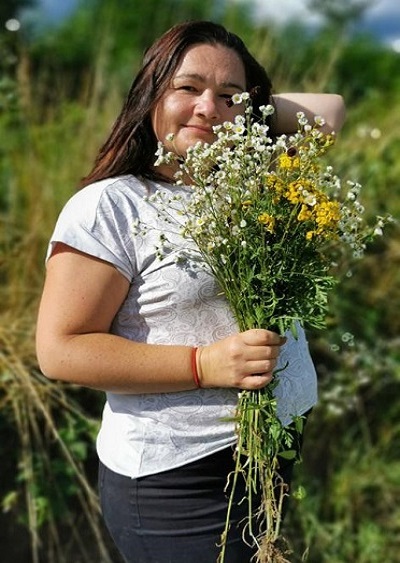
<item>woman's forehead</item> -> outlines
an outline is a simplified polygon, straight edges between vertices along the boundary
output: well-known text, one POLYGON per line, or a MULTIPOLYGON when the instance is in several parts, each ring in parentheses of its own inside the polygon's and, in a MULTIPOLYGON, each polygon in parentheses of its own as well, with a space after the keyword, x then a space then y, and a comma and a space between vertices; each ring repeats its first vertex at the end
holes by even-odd
POLYGON ((209 78, 217 79, 220 84, 225 86, 230 85, 240 89, 244 89, 246 82, 244 65, 240 57, 234 50, 219 44, 195 44, 187 49, 184 53, 172 78, 190 78, 201 80, 205 80, 209 78))

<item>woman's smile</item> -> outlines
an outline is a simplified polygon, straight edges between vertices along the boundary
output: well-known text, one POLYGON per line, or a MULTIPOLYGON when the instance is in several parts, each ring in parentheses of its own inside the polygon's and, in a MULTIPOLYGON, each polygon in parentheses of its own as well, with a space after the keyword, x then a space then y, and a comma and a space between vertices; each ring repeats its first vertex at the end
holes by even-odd
POLYGON ((197 131, 200 133, 209 134, 214 134, 213 129, 212 127, 200 126, 202 125, 187 124, 189 125, 184 125, 183 127, 197 131))
MULTIPOLYGON (((226 121, 233 121, 236 116, 244 110, 240 105, 229 107, 226 102, 236 93, 243 92, 246 88, 246 79, 243 63, 235 51, 220 45, 200 44, 192 47, 187 50, 169 85, 152 113, 152 124, 157 140, 162 142, 166 149, 184 157, 188 148, 199 141, 211 143, 215 140, 213 127, 226 121)), ((157 169, 168 178, 172 176, 170 167, 162 165, 157 169)))

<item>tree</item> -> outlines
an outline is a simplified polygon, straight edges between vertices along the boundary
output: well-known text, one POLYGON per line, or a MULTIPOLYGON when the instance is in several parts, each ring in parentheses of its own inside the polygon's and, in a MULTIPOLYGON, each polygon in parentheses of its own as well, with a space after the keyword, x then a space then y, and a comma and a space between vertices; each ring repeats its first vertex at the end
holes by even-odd
POLYGON ((313 10, 320 14, 325 19, 328 26, 341 31, 347 30, 351 25, 360 20, 366 10, 375 3, 375 0, 335 0, 333 3, 332 0, 309 0, 308 5, 309 9, 313 10))
MULTIPOLYGON (((227 0, 145 0, 81 0, 73 13, 56 27, 48 27, 45 32, 30 39, 29 50, 31 70, 36 75, 36 83, 40 82, 45 92, 45 105, 49 105, 49 97, 55 96, 59 100, 61 91, 71 98, 79 97, 83 90, 89 91, 95 80, 94 74, 108 76, 114 85, 116 80, 126 90, 131 81, 137 65, 146 49, 163 33, 171 26, 184 20, 197 19, 209 19, 222 22, 229 17, 233 19, 233 15, 237 14, 235 21, 240 29, 250 29, 251 13, 247 14, 243 5, 239 2, 232 3, 227 0)), ((105 89, 110 86, 102 79, 101 87, 105 89)), ((230 24, 228 29, 236 30, 230 24)))
POLYGON ((0 25, 3 29, 5 24, 9 19, 17 18, 19 13, 21 9, 34 6, 37 2, 37 0, 8 0, 0 3, 0 25))

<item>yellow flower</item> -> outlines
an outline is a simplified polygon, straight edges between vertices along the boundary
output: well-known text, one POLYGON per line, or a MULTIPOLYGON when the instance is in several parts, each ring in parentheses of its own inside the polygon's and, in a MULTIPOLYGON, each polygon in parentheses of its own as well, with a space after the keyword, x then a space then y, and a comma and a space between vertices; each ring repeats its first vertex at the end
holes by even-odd
POLYGON ((316 210, 316 221, 320 229, 321 228, 336 228, 337 224, 340 219, 340 208, 338 202, 324 201, 319 204, 316 210))
POLYGON ((287 169, 291 170, 295 168, 299 168, 300 164, 300 160, 298 156, 296 156, 292 157, 285 153, 280 155, 278 161, 279 167, 283 169, 287 169))
POLYGON ((313 216, 311 210, 307 207, 308 206, 303 204, 297 217, 298 221, 303 222, 307 221, 312 219, 313 216))
POLYGON ((258 218, 259 223, 263 224, 268 232, 273 233, 275 228, 275 225, 276 221, 274 217, 269 214, 264 212, 259 215, 258 218))
POLYGON ((283 194, 285 186, 283 180, 273 173, 267 176, 265 180, 266 189, 271 193, 275 192, 275 195, 272 195, 272 203, 276 206, 279 202, 282 194, 283 194))
POLYGON ((335 143, 336 139, 334 135, 330 134, 325 134, 320 137, 321 138, 316 138, 316 145, 318 145, 321 150, 321 154, 324 154, 325 151, 321 149, 326 149, 330 147, 335 143))
POLYGON ((295 204, 300 203, 301 199, 301 193, 300 191, 302 187, 298 182, 291 182, 288 186, 286 191, 284 195, 285 195, 285 197, 290 203, 295 204))
POLYGON ((284 184, 282 180, 275 174, 272 173, 267 176, 265 181, 267 189, 272 190, 278 193, 279 194, 283 193, 284 188, 284 184))

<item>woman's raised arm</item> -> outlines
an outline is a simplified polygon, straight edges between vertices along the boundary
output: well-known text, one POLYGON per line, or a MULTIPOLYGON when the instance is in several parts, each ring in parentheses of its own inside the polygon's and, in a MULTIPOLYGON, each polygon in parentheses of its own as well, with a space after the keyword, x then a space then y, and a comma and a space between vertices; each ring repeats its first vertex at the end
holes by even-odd
POLYGON ((314 116, 321 116, 325 121, 325 125, 320 129, 326 133, 335 132, 339 132, 344 122, 345 116, 345 105, 342 96, 336 94, 314 93, 282 93, 273 95, 273 102, 276 108, 272 124, 272 131, 274 135, 287 134, 297 131, 298 124, 296 114, 300 111, 304 113, 312 124, 314 116))

